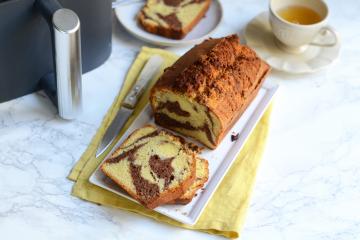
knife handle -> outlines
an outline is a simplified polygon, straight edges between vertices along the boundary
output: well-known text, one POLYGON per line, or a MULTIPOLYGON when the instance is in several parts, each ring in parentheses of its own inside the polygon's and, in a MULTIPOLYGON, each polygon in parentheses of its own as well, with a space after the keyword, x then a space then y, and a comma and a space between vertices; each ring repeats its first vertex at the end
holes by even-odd
POLYGON ((148 83, 155 75, 158 71, 163 62, 164 61, 162 57, 158 55, 153 55, 155 56, 150 57, 140 74, 137 80, 134 85, 126 96, 123 102, 123 107, 134 109, 139 99, 148 83))

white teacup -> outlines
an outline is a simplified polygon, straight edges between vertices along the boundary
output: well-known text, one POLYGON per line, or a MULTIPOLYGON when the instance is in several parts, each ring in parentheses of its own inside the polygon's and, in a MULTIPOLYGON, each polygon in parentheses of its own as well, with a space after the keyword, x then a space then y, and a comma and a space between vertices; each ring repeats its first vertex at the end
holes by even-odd
POLYGON ((326 25, 327 23, 329 12, 327 5, 323 0, 270 0, 269 10, 270 14, 270 23, 272 27, 272 31, 276 38, 277 45, 284 50, 291 53, 301 53, 306 49, 308 45, 315 45, 325 47, 330 47, 335 45, 338 40, 336 33, 331 27, 326 25), (313 24, 307 25, 296 24, 285 20, 278 14, 279 10, 290 6, 301 6, 309 8, 319 14, 322 20, 313 24), (333 36, 333 41, 329 43, 318 42, 314 42, 315 38, 320 34, 324 34, 330 32, 333 36))

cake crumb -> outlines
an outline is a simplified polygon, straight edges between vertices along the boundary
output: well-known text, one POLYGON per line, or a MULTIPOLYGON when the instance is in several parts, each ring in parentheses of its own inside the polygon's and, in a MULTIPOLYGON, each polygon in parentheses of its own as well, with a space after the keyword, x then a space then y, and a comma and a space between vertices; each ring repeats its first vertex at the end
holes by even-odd
POLYGON ((232 133, 231 137, 231 141, 233 142, 237 140, 238 140, 239 136, 239 133, 232 133))

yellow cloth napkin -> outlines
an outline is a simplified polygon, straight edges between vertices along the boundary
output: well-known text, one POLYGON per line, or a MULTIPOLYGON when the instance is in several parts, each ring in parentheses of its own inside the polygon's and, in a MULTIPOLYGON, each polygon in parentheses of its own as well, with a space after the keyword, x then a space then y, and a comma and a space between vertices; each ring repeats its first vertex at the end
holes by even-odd
MULTIPOLYGON (((197 223, 193 226, 183 224, 171 219, 152 210, 147 209, 142 206, 92 184, 87 180, 103 159, 96 159, 95 156, 96 149, 107 127, 116 114, 117 110, 120 106, 122 100, 136 79, 137 75, 150 56, 154 54, 160 54, 165 60, 164 68, 171 65, 178 57, 171 53, 161 49, 156 49, 143 47, 140 52, 128 73, 122 89, 119 95, 110 108, 96 134, 92 140, 89 146, 71 172, 68 179, 75 181, 71 194, 82 199, 96 203, 137 213, 154 219, 158 221, 189 229, 199 230, 213 234, 222 235, 229 238, 237 238, 243 225, 250 199, 250 195, 255 181, 255 176, 265 145, 268 129, 270 113, 271 109, 268 109, 253 131, 237 158, 219 186, 200 217, 197 223)), ((129 120, 118 137, 118 139, 121 135, 145 105, 147 101, 150 87, 140 101, 133 115, 129 120)), ((155 76, 150 85, 154 83, 159 76, 155 76)))

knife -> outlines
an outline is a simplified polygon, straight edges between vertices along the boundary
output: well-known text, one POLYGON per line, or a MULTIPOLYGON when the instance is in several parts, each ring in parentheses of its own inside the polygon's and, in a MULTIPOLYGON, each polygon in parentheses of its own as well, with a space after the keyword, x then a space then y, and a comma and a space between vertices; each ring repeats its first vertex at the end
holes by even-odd
POLYGON ((98 157, 109 147, 116 137, 125 123, 132 113, 138 101, 142 95, 148 83, 159 71, 164 61, 162 57, 158 55, 151 56, 143 68, 133 87, 130 90, 126 96, 117 114, 105 133, 98 148, 96 153, 96 157, 98 157))

